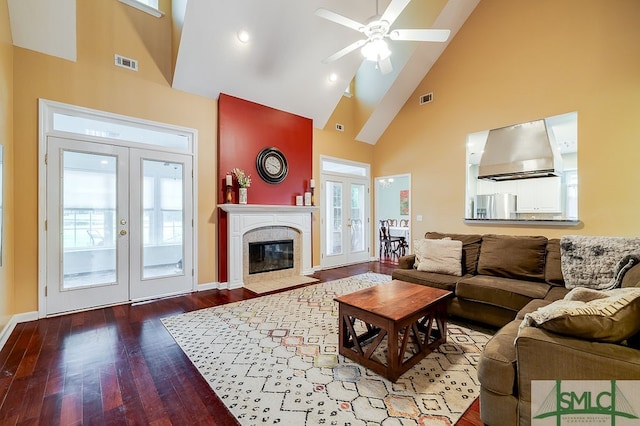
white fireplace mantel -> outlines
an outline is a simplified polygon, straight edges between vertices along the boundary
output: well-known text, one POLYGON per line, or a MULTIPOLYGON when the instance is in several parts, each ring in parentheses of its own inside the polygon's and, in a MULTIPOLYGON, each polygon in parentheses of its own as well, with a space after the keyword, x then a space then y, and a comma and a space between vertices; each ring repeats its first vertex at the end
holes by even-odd
POLYGON ((244 286, 243 277, 243 235, 249 231, 263 227, 278 226, 290 227, 299 231, 301 236, 301 261, 300 270, 302 275, 313 274, 312 263, 311 213, 319 208, 315 206, 264 205, 250 204, 223 204, 218 207, 227 213, 227 289, 239 288, 244 286))

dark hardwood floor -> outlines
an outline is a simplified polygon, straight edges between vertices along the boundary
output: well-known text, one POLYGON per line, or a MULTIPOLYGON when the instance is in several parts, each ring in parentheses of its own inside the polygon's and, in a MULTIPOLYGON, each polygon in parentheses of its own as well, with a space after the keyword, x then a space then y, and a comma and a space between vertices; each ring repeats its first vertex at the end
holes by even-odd
MULTIPOLYGON (((213 290, 132 305, 122 305, 18 324, 0 352, 0 425, 183 425, 233 425, 238 424, 161 324, 161 318, 199 309, 257 297, 247 289, 213 290)), ((317 272, 315 276, 322 281, 334 280, 369 271, 390 274, 395 266, 388 258, 385 262, 372 262, 317 272)), ((457 424, 465 426, 481 425, 477 401, 457 424)))

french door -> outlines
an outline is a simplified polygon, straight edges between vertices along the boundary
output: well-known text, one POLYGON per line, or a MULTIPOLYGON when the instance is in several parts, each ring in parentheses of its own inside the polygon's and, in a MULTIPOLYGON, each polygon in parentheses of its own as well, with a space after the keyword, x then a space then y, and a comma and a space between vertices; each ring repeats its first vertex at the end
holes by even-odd
POLYGON ((323 197, 322 206, 323 251, 322 267, 334 267, 353 263, 364 262, 369 260, 369 196, 369 184, 367 179, 339 176, 323 175, 321 181, 323 197))
POLYGON ((46 314, 48 315, 190 291, 192 287, 192 246, 193 236, 192 203, 192 156, 54 137, 47 137, 46 251, 46 314))

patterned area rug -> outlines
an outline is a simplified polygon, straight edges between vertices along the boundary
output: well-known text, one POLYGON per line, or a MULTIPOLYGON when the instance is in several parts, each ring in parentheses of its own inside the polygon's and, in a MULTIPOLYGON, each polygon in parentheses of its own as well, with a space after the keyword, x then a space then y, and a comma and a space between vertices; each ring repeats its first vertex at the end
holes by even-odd
POLYGON ((212 388, 242 425, 282 424, 291 425, 360 425, 364 426, 451 425, 455 423, 479 394, 476 367, 480 352, 490 336, 490 332, 450 322, 448 326, 448 341, 393 383, 384 378, 338 354, 338 312, 333 297, 389 281, 390 276, 368 273, 344 279, 314 285, 253 299, 187 313, 163 319, 163 323, 212 388))

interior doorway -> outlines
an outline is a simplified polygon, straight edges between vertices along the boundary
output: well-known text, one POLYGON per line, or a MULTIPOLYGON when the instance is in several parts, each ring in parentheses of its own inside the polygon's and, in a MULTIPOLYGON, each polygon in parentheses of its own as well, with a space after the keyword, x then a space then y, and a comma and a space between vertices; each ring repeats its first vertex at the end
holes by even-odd
POLYGON ((411 202, 411 174, 399 174, 378 177, 374 178, 375 218, 375 246, 376 256, 381 260, 396 262, 401 255, 411 253, 412 239, 411 202), (393 242, 389 247, 381 237, 381 225, 385 225, 393 242), (400 238, 404 241, 399 242, 396 238, 400 238))

